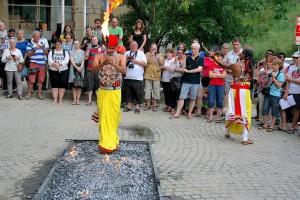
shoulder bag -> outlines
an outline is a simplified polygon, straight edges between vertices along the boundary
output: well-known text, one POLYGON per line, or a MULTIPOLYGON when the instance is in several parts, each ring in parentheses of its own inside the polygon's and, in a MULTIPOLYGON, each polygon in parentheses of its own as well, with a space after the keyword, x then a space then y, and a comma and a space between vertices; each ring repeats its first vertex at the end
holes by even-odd
MULTIPOLYGON (((273 82, 268 86, 262 89, 261 92, 264 96, 270 96, 270 89, 271 85, 275 82, 271 81, 273 82)), ((281 72, 279 72, 275 78, 276 80, 277 78, 281 72)))

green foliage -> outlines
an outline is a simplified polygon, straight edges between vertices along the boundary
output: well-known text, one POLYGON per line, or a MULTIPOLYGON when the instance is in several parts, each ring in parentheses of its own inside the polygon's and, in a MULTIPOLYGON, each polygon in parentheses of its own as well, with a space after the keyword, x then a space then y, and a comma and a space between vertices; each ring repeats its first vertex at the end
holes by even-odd
POLYGON ((298 0, 238 0, 175 0, 125 0, 124 3, 133 9, 129 13, 123 14, 120 18, 122 25, 125 30, 125 38, 128 38, 135 22, 138 18, 143 20, 146 26, 146 29, 149 34, 149 38, 148 42, 155 42, 160 46, 165 46, 171 43, 175 46, 180 42, 185 42, 188 46, 193 38, 197 38, 207 46, 216 44, 220 45, 225 42, 229 42, 235 37, 240 37, 245 44, 253 46, 257 56, 263 51, 270 48, 290 52, 294 50, 293 45, 295 18, 300 9, 298 0))

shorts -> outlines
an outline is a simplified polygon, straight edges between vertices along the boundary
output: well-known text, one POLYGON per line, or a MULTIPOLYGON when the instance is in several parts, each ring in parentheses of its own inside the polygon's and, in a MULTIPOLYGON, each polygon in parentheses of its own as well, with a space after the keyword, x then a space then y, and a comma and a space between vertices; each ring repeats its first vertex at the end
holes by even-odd
POLYGON ((268 116, 270 108, 272 111, 272 115, 273 117, 277 117, 279 113, 279 108, 280 104, 279 106, 280 97, 271 95, 267 96, 264 96, 263 107, 263 116, 268 116))
POLYGON ((292 94, 294 99, 296 103, 297 104, 292 107, 296 108, 300 108, 300 94, 292 94))
POLYGON ((97 91, 100 86, 100 81, 99 74, 97 73, 92 73, 91 70, 87 70, 85 76, 86 79, 88 83, 87 91, 90 92, 88 91, 93 91, 93 90, 97 91))
POLYGON ((68 70, 60 71, 61 72, 57 71, 54 71, 50 69, 49 70, 49 76, 52 89, 53 88, 63 88, 67 89, 68 83, 68 79, 69 75, 68 70))
POLYGON ((223 108, 224 91, 224 89, 225 87, 221 85, 209 85, 208 102, 208 107, 213 109, 216 101, 216 107, 219 108, 223 108))
POLYGON ((126 102, 132 102, 138 104, 142 104, 141 95, 142 97, 143 87, 143 81, 137 80, 126 79, 125 82, 126 98, 126 102))
POLYGON ((160 80, 145 80, 145 90, 144 88, 145 94, 145 99, 148 100, 151 98, 151 93, 153 89, 153 99, 159 100, 160 98, 160 80))
POLYGON ((41 66, 35 63, 30 63, 30 67, 28 68, 37 68, 40 70, 36 73, 32 74, 28 74, 28 79, 30 83, 34 84, 36 80, 36 76, 38 78, 38 82, 42 82, 43 83, 45 79, 46 71, 46 66, 41 66))
POLYGON ((190 95, 190 99, 195 100, 196 100, 197 95, 200 84, 195 84, 183 83, 182 85, 180 94, 179 99, 186 99, 188 95, 189 93, 190 95))

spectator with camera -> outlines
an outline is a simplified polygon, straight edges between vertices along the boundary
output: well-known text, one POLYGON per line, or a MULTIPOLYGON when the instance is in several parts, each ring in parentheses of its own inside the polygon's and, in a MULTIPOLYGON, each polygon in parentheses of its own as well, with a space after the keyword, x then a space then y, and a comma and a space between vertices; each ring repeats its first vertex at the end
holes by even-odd
POLYGON ((91 70, 93 65, 94 59, 97 54, 100 54, 105 52, 99 45, 97 36, 92 36, 91 40, 92 44, 88 46, 85 52, 85 60, 87 60, 86 79, 88 83, 87 94, 88 92, 88 102, 84 105, 88 106, 92 105, 92 98, 93 90, 97 91, 100 85, 99 86, 100 82, 99 75, 98 73, 93 73, 91 70))
POLYGON ((268 132, 273 132, 275 124, 277 117, 279 114, 279 101, 281 97, 281 87, 284 81, 284 75, 281 71, 283 68, 283 63, 280 59, 276 58, 272 61, 272 65, 271 72, 268 72, 267 77, 267 85, 266 87, 270 88, 269 90, 269 94, 265 93, 264 97, 263 106, 263 113, 264 125, 259 127, 259 129, 267 129, 268 132), (271 123, 269 127, 268 126, 269 117, 268 117, 270 109, 272 109, 272 116, 271 123))
POLYGON ((150 46, 150 52, 147 52, 146 55, 147 61, 147 65, 145 69, 144 77, 145 81, 145 98, 147 102, 147 104, 144 110, 147 111, 151 109, 150 103, 151 99, 151 94, 153 90, 153 104, 152 111, 155 112, 157 111, 157 100, 160 100, 160 90, 161 70, 161 66, 163 66, 164 62, 164 58, 161 54, 157 52, 157 44, 153 43, 150 46))
POLYGON ((136 41, 131 41, 129 46, 130 50, 125 53, 127 71, 126 69, 125 84, 126 96, 127 106, 123 111, 123 112, 127 112, 132 110, 132 103, 135 103, 135 113, 138 114, 140 113, 140 104, 142 104, 142 100, 141 97, 143 89, 143 80, 144 68, 145 68, 147 64, 147 60, 145 55, 143 51, 139 50, 138 49, 138 45, 136 41))
POLYGON ((199 43, 193 43, 191 46, 192 51, 192 55, 186 57, 182 64, 182 71, 184 74, 182 77, 182 85, 180 94, 176 113, 171 117, 170 116, 171 119, 175 118, 179 118, 180 113, 182 108, 184 104, 184 101, 187 97, 189 92, 190 94, 190 98, 189 111, 187 117, 189 120, 191 117, 197 95, 198 90, 200 83, 200 72, 202 71, 204 63, 204 59, 200 57, 200 47, 199 43))
POLYGON ((173 115, 175 114, 175 110, 177 106, 177 102, 179 97, 181 85, 181 78, 183 73, 182 72, 182 65, 184 60, 185 62, 185 56, 184 54, 185 50, 184 48, 186 47, 179 47, 179 49, 177 51, 178 56, 173 61, 170 65, 171 79, 171 86, 170 99, 171 111, 171 115, 173 115))
POLYGON ((166 49, 165 53, 166 55, 166 57, 164 65, 162 68, 163 73, 162 74, 162 78, 161 78, 163 90, 165 102, 165 108, 162 110, 165 112, 171 112, 171 75, 170 66, 172 62, 174 62, 173 54, 173 50, 171 49, 166 49))
POLYGON ((48 51, 44 44, 41 44, 40 41, 41 33, 38 31, 34 31, 33 34, 33 38, 26 48, 27 55, 30 59, 30 64, 28 73, 28 77, 29 81, 28 84, 28 93, 25 99, 28 100, 31 98, 31 92, 36 79, 37 77, 38 81, 38 93, 37 98, 44 101, 44 97, 42 95, 42 86, 45 79, 46 69, 46 63, 45 58, 48 54, 48 51))
POLYGON ((21 72, 19 68, 18 70, 18 65, 19 63, 23 63, 24 61, 22 54, 20 50, 16 48, 16 39, 12 38, 13 39, 9 39, 9 42, 10 48, 4 50, 4 52, 1 61, 6 64, 5 65, 5 69, 7 80, 8 96, 7 94, 6 98, 12 98, 13 96, 12 92, 13 82, 13 77, 14 77, 17 84, 18 98, 19 100, 23 100, 22 93, 22 89, 21 72))

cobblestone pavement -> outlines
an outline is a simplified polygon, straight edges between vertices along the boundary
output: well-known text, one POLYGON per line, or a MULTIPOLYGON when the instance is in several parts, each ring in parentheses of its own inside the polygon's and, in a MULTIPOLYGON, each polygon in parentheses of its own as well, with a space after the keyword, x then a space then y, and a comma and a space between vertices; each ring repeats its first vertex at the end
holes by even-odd
MULTIPOLYGON (((284 132, 275 131, 271 134, 264 130, 260 131, 253 125, 251 129, 251 137, 254 141, 254 145, 242 146, 240 136, 233 135, 229 140, 224 138, 225 124, 207 123, 204 117, 188 119, 183 116, 179 119, 169 120, 169 114, 161 111, 162 105, 157 112, 149 111, 143 111, 138 115, 133 112, 123 113, 119 131, 122 140, 142 140, 157 141, 153 144, 154 158, 159 174, 163 195, 170 196, 174 199, 253 199, 257 200, 264 199, 300 199, 300 147, 300 137, 295 134, 289 135, 284 132)), ((96 124, 91 122, 90 117, 95 108, 95 104, 90 107, 85 106, 83 100, 81 105, 72 106, 70 100, 66 100, 62 105, 52 105, 49 98, 42 101, 33 98, 28 101, 20 101, 16 98, 6 99, 0 96, 0 122, 1 126, 0 157, 0 200, 11 199, 15 200, 29 198, 39 187, 55 161, 67 145, 64 139, 98 139, 98 128, 96 124)))

